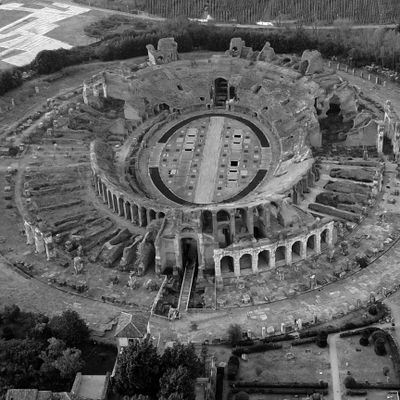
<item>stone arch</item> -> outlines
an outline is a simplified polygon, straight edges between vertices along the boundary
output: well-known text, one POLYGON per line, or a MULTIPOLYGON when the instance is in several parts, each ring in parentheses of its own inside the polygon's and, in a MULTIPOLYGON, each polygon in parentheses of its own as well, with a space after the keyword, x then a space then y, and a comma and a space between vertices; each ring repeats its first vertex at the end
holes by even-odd
POLYGON ((247 210, 243 208, 237 208, 235 211, 235 233, 247 233, 248 231, 246 220, 247 216, 247 210))
POLYGON ((139 209, 137 205, 136 204, 132 204, 131 211, 132 222, 136 223, 137 224, 139 220, 139 209))
POLYGON ((297 241, 295 242, 294 242, 291 248, 292 252, 292 260, 294 261, 298 260, 302 258, 302 253, 301 249, 302 247, 302 243, 301 241, 297 241))
POLYGON ((234 261, 233 257, 229 256, 225 256, 221 258, 220 263, 221 273, 229 273, 234 272, 234 261))
POLYGON ((143 227, 147 226, 148 222, 147 219, 147 215, 146 208, 144 207, 140 207, 139 210, 139 217, 141 222, 141 226, 143 227))
POLYGON ((149 219, 148 223, 149 223, 155 219, 156 219, 156 212, 152 209, 150 209, 149 212, 149 219))
POLYGON ((282 245, 280 246, 278 246, 275 252, 275 257, 276 263, 286 263, 286 246, 282 245))
POLYGON ((321 233, 321 247, 325 247, 328 246, 329 242, 329 237, 330 231, 329 233, 329 228, 325 228, 321 233))
POLYGON ((213 234, 213 216, 211 211, 209 210, 203 210, 201 216, 202 225, 202 229, 203 233, 213 234))
POLYGON ((119 197, 118 200, 118 215, 121 216, 125 216, 124 202, 123 198, 119 197))
POLYGON ((116 195, 114 194, 112 195, 113 201, 113 211, 116 213, 118 213, 118 200, 116 195))
POLYGON ((157 214, 157 218, 160 219, 161 219, 165 218, 165 213, 163 212, 158 212, 157 214))
POLYGON ((307 256, 308 256, 315 253, 316 247, 316 238, 315 234, 313 234, 309 236, 307 240, 307 247, 306 245, 307 251, 307 256))
POLYGON ((221 222, 230 221, 230 215, 228 211, 224 210, 219 210, 217 213, 217 222, 221 222))
POLYGON ((269 267, 270 265, 270 251, 268 250, 263 250, 258 253, 258 265, 259 269, 264 269, 269 267))
POLYGON ((243 254, 240 258, 239 262, 240 264, 240 270, 249 269, 251 270, 252 268, 252 258, 251 254, 243 254))
POLYGON ((130 221, 132 220, 131 207, 131 203, 128 201, 126 201, 125 204, 125 213, 126 219, 130 220, 130 221))

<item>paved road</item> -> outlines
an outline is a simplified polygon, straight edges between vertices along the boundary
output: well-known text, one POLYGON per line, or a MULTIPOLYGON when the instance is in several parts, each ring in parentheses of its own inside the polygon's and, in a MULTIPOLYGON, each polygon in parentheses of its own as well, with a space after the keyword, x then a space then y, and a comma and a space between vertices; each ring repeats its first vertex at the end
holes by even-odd
POLYGON ((337 351, 336 341, 339 334, 333 334, 328 336, 329 354, 331 367, 332 381, 334 400, 341 400, 341 391, 339 371, 339 367, 337 351))

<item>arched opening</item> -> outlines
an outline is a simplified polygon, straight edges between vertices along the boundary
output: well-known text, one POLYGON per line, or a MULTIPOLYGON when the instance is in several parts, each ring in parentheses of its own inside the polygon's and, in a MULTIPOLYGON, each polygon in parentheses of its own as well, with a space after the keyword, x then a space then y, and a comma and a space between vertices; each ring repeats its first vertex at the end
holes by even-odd
POLYGON ((217 212, 217 222, 221 222, 230 221, 230 214, 225 210, 221 210, 217 212))
POLYGON ((138 222, 139 214, 138 206, 135 204, 133 204, 132 207, 132 220, 135 224, 136 223, 138 222))
POLYGON ((253 212, 254 236, 257 239, 261 239, 266 237, 265 216, 265 212, 266 212, 263 206, 259 205, 259 206, 253 208, 253 212))
POLYGON ((150 209, 149 212, 149 222, 154 221, 152 220, 156 219, 156 212, 154 210, 150 209))
POLYGON ((126 201, 125 204, 125 215, 128 220, 131 220, 132 219, 131 210, 131 206, 130 202, 126 201))
POLYGON ((218 240, 219 246, 220 248, 224 248, 230 245, 232 241, 231 239, 231 235, 230 226, 229 224, 224 223, 219 225, 218 230, 218 240))
POLYGON ((182 264, 183 268, 194 267, 197 265, 198 258, 197 245, 197 241, 193 238, 182 238, 181 241, 181 246, 182 264))
POLYGON ((252 269, 252 256, 249 254, 244 254, 240 259, 240 270, 245 270, 252 269))
POLYGON ((303 75, 305 75, 309 66, 309 61, 307 60, 305 60, 300 63, 300 65, 299 72, 303 75))
POLYGON ((258 255, 258 268, 261 269, 265 269, 269 267, 269 259, 270 259, 268 250, 262 250, 258 255))
POLYGON ((279 262, 280 265, 285 264, 286 260, 286 247, 284 246, 280 246, 276 249, 275 256, 276 264, 278 264, 279 262))
POLYGON ((118 212, 119 216, 125 216, 125 212, 124 201, 122 198, 118 198, 118 207, 119 205, 118 212))
POLYGON ((141 226, 143 227, 147 226, 148 222, 147 220, 147 216, 146 209, 144 207, 140 207, 140 211, 139 209, 141 221, 141 226))
POLYGON ((115 213, 118 213, 118 200, 115 194, 113 194, 113 209, 115 213))
POLYGON ((246 221, 246 215, 247 211, 243 208, 239 208, 235 210, 235 229, 237 234, 244 234, 248 232, 246 221))
POLYGON ((385 155, 393 155, 393 145, 392 141, 388 136, 384 135, 383 140, 383 145, 382 150, 385 155))
POLYGON ((293 189, 292 198, 293 204, 297 205, 298 203, 299 205, 299 198, 297 190, 297 189, 296 185, 293 189))
POLYGON ((299 240, 292 245, 292 260, 295 261, 301 259, 301 243, 299 240))
POLYGON ((202 229, 203 233, 213 234, 213 224, 212 217, 213 219, 212 212, 208 210, 204 210, 202 213, 202 229))
POLYGON ((230 86, 229 89, 229 99, 232 99, 236 101, 237 99, 236 87, 232 86, 230 86))
POLYGON ((308 238, 307 243, 307 257, 315 252, 315 235, 312 235, 308 238))
POLYGON ((234 272, 234 262, 233 257, 229 256, 223 256, 220 262, 221 272, 221 274, 231 273, 234 272))
POLYGON ((228 83, 226 79, 222 78, 217 78, 214 82, 214 104, 217 106, 224 106, 228 98, 228 83))
POLYGON ((165 218, 165 213, 161 212, 158 212, 157 218, 160 219, 161 219, 165 218))
POLYGON ((321 234, 321 247, 326 247, 328 245, 329 229, 325 229, 321 234))

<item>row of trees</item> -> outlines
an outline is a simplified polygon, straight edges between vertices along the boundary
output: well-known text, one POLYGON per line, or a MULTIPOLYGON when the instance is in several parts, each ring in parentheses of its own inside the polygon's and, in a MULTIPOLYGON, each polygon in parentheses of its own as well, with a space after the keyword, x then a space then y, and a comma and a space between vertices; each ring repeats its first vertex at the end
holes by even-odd
POLYGON ((89 337, 89 330, 86 324, 75 311, 67 311, 50 319, 43 315, 39 314, 21 312, 17 306, 11 306, 4 309, 0 316, 0 326, 2 334, 0 341, 0 399, 8 388, 36 388, 57 391, 69 390, 75 376, 83 368, 82 349, 85 345, 89 337))
POLYGON ((161 356, 158 354, 157 349, 150 340, 146 340, 141 342, 136 341, 130 344, 122 353, 119 357, 116 371, 114 379, 114 389, 119 395, 137 396, 133 398, 147 400, 153 399, 164 400, 195 400, 195 379, 203 374, 204 366, 203 361, 198 358, 193 345, 174 344, 173 347, 167 348, 161 356))
POLYGON ((300 54, 307 49, 317 49, 327 58, 334 56, 360 66, 375 62, 400 72, 400 32, 392 29, 377 29, 372 35, 368 35, 363 32, 352 30, 348 24, 341 25, 332 31, 319 30, 317 25, 314 30, 308 31, 301 29, 290 29, 275 31, 230 28, 221 28, 210 25, 201 25, 190 22, 183 18, 151 27, 145 32, 127 31, 120 35, 114 35, 94 44, 69 49, 47 50, 41 51, 30 65, 19 69, 0 72, 0 95, 22 84, 22 71, 29 69, 40 74, 46 74, 56 72, 67 66, 79 64, 95 59, 106 61, 142 56, 147 55, 146 45, 151 43, 155 46, 160 38, 173 35, 178 43, 178 50, 182 53, 197 50, 224 51, 228 48, 231 38, 240 36, 250 46, 255 50, 261 50, 267 40, 277 53, 295 53, 300 54))

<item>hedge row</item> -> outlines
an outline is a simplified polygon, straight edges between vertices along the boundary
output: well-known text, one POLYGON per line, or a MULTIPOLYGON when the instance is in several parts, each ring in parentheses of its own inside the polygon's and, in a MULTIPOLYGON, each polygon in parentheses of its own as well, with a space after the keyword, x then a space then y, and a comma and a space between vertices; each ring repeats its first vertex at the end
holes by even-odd
POLYGON ((340 338, 342 338, 360 335, 367 334, 367 332, 370 336, 374 331, 379 330, 379 328, 377 328, 371 327, 373 328, 368 328, 357 330, 347 331, 340 334, 340 338))
POLYGON ((296 382, 283 382, 275 383, 255 381, 240 381, 235 384, 235 387, 240 388, 246 388, 250 387, 261 388, 292 388, 313 389, 328 388, 328 383, 324 381, 304 383, 296 382))
POLYGON ((233 350, 232 354, 239 357, 243 354, 259 353, 261 352, 279 349, 283 348, 281 344, 267 343, 263 343, 261 344, 257 344, 252 346, 244 347, 239 347, 233 350))
POLYGON ((317 336, 313 336, 311 337, 299 339, 294 340, 291 344, 293 346, 298 346, 307 344, 314 343, 317 341, 317 336))

